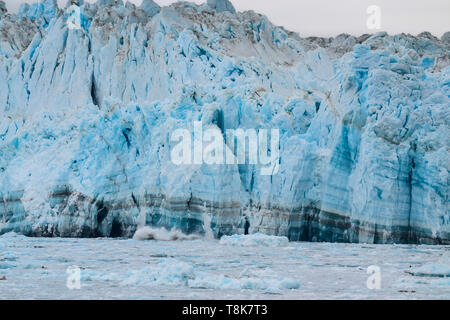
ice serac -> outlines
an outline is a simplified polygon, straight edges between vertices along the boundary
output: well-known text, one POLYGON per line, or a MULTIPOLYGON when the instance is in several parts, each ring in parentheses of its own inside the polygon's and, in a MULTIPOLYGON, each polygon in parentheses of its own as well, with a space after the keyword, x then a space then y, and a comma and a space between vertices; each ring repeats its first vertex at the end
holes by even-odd
POLYGON ((161 10, 160 6, 155 3, 154 1, 150 0, 143 0, 141 5, 140 8, 144 10, 149 16, 150 17, 152 17, 159 13, 161 10))
POLYGON ((5 3, 2 1, 0 1, 0 17, 7 12, 7 9, 5 3))
POLYGON ((446 32, 442 37, 442 41, 445 43, 450 44, 450 32, 446 32))
POLYGON ((448 34, 439 39, 426 32, 416 36, 379 34, 356 37, 344 34, 334 38, 302 38, 297 34, 275 26, 264 16, 251 12, 234 13, 224 0, 205 6, 181 1, 164 8, 154 16, 132 4, 107 0, 95 3, 77 1, 81 16, 81 28, 67 28, 68 12, 58 8, 52 0, 22 6, 19 15, 5 13, 0 21, 0 234, 11 231, 34 236, 97 237, 132 237, 138 227, 177 229, 187 234, 206 234, 218 237, 244 232, 245 215, 249 218, 250 233, 287 237, 291 240, 381 243, 450 243, 449 177, 450 123, 450 60, 448 34), (261 176, 259 165, 175 165, 171 160, 171 133, 178 129, 193 130, 194 121, 202 121, 204 129, 280 128, 280 171, 274 176, 261 176))
POLYGON ((236 11, 234 7, 230 1, 228 0, 208 0, 207 3, 210 7, 214 9, 218 12, 223 12, 227 11, 234 14, 236 11))
POLYGON ((59 14, 59 9, 56 0, 42 0, 42 1, 34 3, 31 6, 26 3, 22 4, 19 9, 19 14, 18 12, 19 17, 23 18, 25 17, 35 21, 43 27, 47 26, 53 18, 59 14))

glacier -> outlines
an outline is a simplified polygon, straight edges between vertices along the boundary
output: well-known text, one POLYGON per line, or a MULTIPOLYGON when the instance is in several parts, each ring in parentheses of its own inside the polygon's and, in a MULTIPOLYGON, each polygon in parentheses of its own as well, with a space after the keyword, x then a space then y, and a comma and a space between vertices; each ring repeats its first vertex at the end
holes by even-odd
POLYGON ((211 235, 217 238, 243 233, 245 217, 250 221, 250 233, 286 237, 292 241, 344 242, 378 244, 399 243, 450 244, 449 176, 450 124, 450 32, 445 33, 440 40, 429 33, 390 35, 382 33, 357 37, 343 34, 333 38, 303 38, 298 34, 274 25, 264 16, 251 11, 237 12, 229 0, 209 0, 202 5, 182 1, 162 8, 150 0, 144 0, 140 7, 120 0, 100 0, 95 3, 71 0, 65 8, 59 8, 55 0, 44 0, 34 4, 23 4, 17 14, 9 13, 0 0, 0 234, 12 232, 39 237, 132 237, 139 227, 176 229, 187 234, 211 235), (220 129, 280 129, 280 171, 274 176, 261 176, 259 165, 174 165, 170 159, 170 133, 180 128, 191 129, 195 121, 220 129), (69 28, 67 22, 73 12, 68 5, 79 9, 80 28, 69 28))

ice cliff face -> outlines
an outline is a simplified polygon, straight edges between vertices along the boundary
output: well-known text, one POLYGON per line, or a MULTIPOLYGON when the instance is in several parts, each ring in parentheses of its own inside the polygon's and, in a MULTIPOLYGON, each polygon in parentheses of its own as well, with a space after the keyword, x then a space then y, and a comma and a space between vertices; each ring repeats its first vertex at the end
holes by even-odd
POLYGON ((46 0, 38 4, 22 6, 18 15, 8 13, 0 0, 0 233, 14 231, 34 236, 95 237, 131 237, 139 225, 170 228, 175 227, 187 233, 212 233, 217 237, 243 232, 243 215, 249 216, 250 232, 286 236, 293 240, 387 243, 450 243, 449 180, 450 116, 450 51, 449 32, 440 40, 427 33, 418 36, 378 34, 356 38, 345 34, 332 39, 304 38, 271 24, 264 16, 251 12, 236 13, 229 0, 210 0, 202 6, 184 2, 161 8, 150 0, 144 0, 141 8, 121 1, 99 0, 95 5, 76 0, 69 3, 80 9, 80 28, 68 28, 69 10, 58 8, 54 0, 46 0), (258 165, 175 165, 170 160, 170 133, 179 128, 192 128, 193 121, 201 121, 206 126, 224 129, 247 128, 280 128, 280 172, 273 176, 260 176, 258 165))

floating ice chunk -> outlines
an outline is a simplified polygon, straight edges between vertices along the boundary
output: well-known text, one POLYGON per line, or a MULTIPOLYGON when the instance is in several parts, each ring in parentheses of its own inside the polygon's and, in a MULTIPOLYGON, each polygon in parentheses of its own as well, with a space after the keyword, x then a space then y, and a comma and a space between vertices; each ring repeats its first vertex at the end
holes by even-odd
POLYGON ((0 235, 0 238, 27 238, 23 235, 19 234, 15 232, 9 232, 7 233, 6 233, 2 235, 0 235))
POLYGON ((273 293, 277 293, 283 289, 300 289, 300 283, 298 280, 290 278, 244 278, 239 280, 242 289, 257 290, 264 290, 273 293))
POLYGON ((36 264, 35 264, 30 263, 25 265, 24 264, 23 269, 39 269, 43 268, 43 266, 36 264))
POLYGON ((16 261, 17 259, 17 255, 12 252, 8 251, 7 251, 0 254, 0 262, 1 260, 6 261, 16 261))
POLYGON ((432 285, 437 286, 446 286, 450 287, 450 278, 448 277, 446 278, 434 280, 430 283, 432 283, 432 285))
MULTIPOLYGON (((204 272, 196 272, 194 266, 188 263, 174 259, 162 259, 155 265, 151 265, 138 270, 133 270, 128 272, 121 281, 121 285, 144 286, 187 286, 191 288, 226 290, 261 290, 270 293, 279 293, 283 290, 297 289, 300 287, 300 283, 297 279, 280 277, 265 270, 248 271, 235 278, 223 275, 214 275, 204 272)), ((83 280, 116 280, 117 278, 104 274, 96 272, 89 272, 83 271, 83 280)))
POLYGON ((220 242, 222 245, 237 246, 251 247, 252 246, 258 246, 275 247, 286 246, 289 242, 288 238, 286 237, 270 236, 262 234, 255 234, 253 235, 241 235, 225 236, 221 238, 220 242))
POLYGON ((5 262, 1 262, 0 260, 0 269, 9 269, 16 268, 16 266, 5 262))
POLYGON ((432 264, 427 264, 417 268, 414 268, 411 272, 414 276, 429 277, 439 277, 443 278, 450 277, 450 264, 442 264, 430 263, 432 264))
POLYGON ((204 276, 199 276, 192 280, 189 280, 189 287, 194 288, 209 289, 222 290, 226 289, 231 290, 261 290, 270 293, 281 293, 281 290, 285 289, 292 290, 300 288, 300 283, 298 280, 290 278, 269 278, 253 277, 233 278, 221 275, 219 276, 214 276, 202 275, 204 276))
POLYGON ((81 275, 81 280, 84 281, 114 281, 119 280, 119 278, 117 274, 113 273, 99 272, 100 271, 91 270, 85 269, 87 270, 82 270, 81 275))
POLYGON ((164 228, 158 229, 148 227, 144 227, 136 231, 133 238, 135 240, 143 241, 148 240, 171 241, 175 241, 180 240, 178 241, 189 240, 195 240, 201 238, 197 235, 187 235, 177 230, 168 231, 164 228))
POLYGON ((173 259, 163 259, 156 265, 149 266, 136 271, 130 271, 125 277, 121 284, 124 285, 149 286, 153 285, 168 286, 166 285, 175 286, 184 286, 188 284, 188 280, 195 278, 194 270, 193 266, 187 263, 173 259))
POLYGON ((239 283, 234 279, 222 275, 220 276, 207 276, 197 277, 189 281, 189 287, 193 288, 202 289, 226 289, 233 290, 240 289, 239 283))
POLYGON ((284 288, 285 289, 299 289, 300 287, 300 281, 292 278, 282 278, 279 282, 280 287, 284 288))

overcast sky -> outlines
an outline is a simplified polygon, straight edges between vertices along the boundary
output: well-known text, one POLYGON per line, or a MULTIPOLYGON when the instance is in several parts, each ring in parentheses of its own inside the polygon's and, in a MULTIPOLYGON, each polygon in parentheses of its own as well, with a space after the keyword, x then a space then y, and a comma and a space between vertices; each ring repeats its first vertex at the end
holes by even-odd
MULTIPOLYGON (((231 0, 238 11, 251 10, 267 15, 274 24, 283 26, 287 29, 299 32, 303 36, 334 36, 341 33, 349 33, 355 35, 360 35, 364 33, 374 33, 366 27, 368 17, 366 10, 369 5, 378 5, 381 9, 381 29, 392 34, 405 32, 415 35, 423 31, 428 31, 440 37, 445 32, 450 30, 450 0, 308 0, 231 0)), ((20 3, 25 2, 32 3, 38 0, 3 0, 10 11, 16 12, 20 3)), ((170 0, 155 0, 162 6, 175 2, 170 0)), ((143 0, 128 0, 139 5, 143 0)), ((58 0, 62 7, 68 0, 58 0)), ((207 0, 195 0, 196 3, 202 3, 207 0)), ((85 0, 94 3, 97 0, 85 0)))

